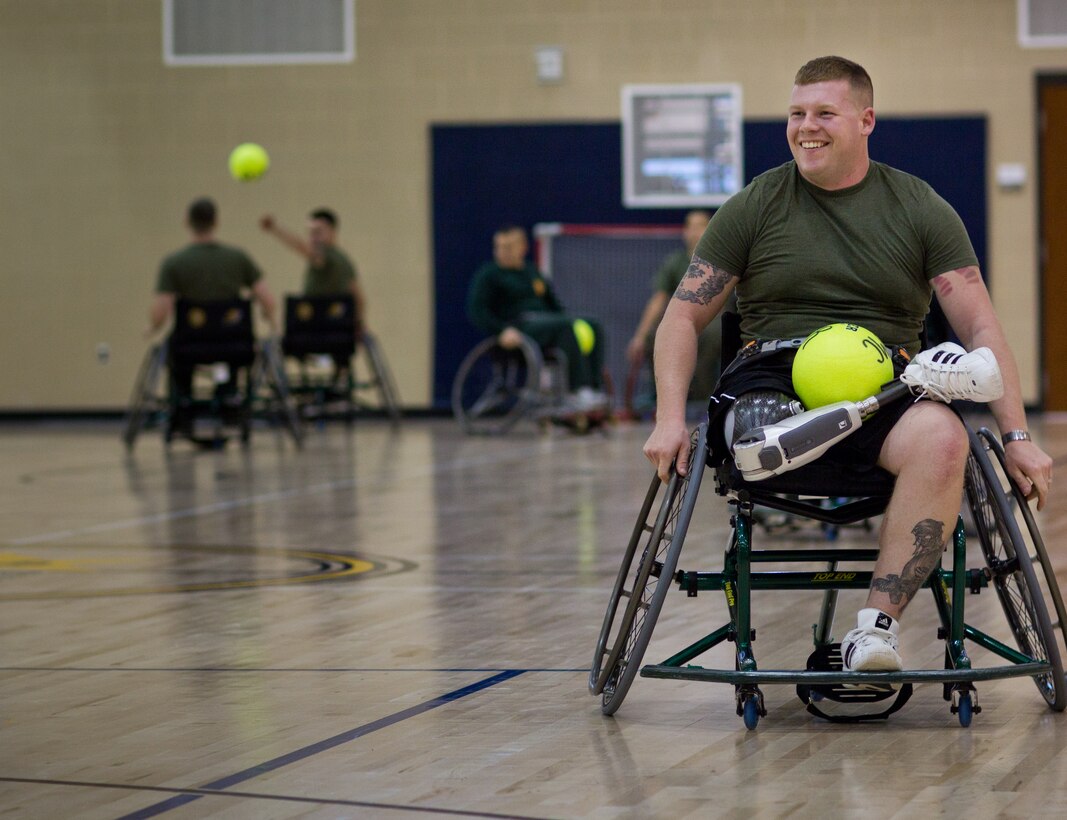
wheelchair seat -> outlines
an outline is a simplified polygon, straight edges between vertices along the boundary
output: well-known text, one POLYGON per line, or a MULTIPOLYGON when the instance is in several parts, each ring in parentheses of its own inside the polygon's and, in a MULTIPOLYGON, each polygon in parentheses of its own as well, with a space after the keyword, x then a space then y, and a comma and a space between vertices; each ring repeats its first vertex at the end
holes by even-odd
POLYGON ((178 299, 175 306, 174 326, 169 341, 169 354, 172 362, 192 365, 224 362, 236 367, 249 366, 257 354, 253 330, 251 303, 244 299, 216 301, 199 301, 178 299))
POLYGON ((285 356, 300 357, 311 355, 329 355, 339 361, 351 358, 355 353, 358 328, 355 313, 354 298, 349 294, 327 297, 287 296, 285 308, 285 331, 282 342, 282 349, 285 356))

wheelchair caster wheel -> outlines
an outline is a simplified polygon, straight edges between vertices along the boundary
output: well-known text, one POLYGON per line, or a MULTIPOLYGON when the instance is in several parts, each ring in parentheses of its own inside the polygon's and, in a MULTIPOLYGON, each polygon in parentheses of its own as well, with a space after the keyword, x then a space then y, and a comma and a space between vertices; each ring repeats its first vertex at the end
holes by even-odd
POLYGON ((957 709, 957 714, 961 727, 966 728, 970 726, 973 716, 972 700, 969 694, 965 694, 961 696, 957 709))
POLYGON ((754 695, 746 698, 743 704, 743 722, 747 729, 753 730, 757 727, 760 717, 757 699, 754 695))
POLYGON ((757 688, 747 688, 738 691, 736 695, 737 701, 737 714, 743 718, 744 725, 750 730, 755 729, 761 717, 766 715, 762 692, 757 688))

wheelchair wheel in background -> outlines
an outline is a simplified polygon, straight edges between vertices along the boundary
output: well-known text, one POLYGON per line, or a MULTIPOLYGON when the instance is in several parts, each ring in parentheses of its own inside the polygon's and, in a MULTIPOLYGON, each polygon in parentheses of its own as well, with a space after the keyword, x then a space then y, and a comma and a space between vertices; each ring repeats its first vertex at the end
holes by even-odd
MULTIPOLYGON (((1052 625, 1059 630, 1061 639, 1067 634, 1067 612, 1059 585, 1046 548, 1028 501, 1014 482, 1008 482, 1014 502, 1024 525, 1020 531, 1026 542, 1031 563, 1041 566, 1046 584, 1046 590, 1052 601, 1056 622, 1052 625)), ((984 440, 988 449, 994 453, 1001 472, 1006 476, 1005 458, 1004 449, 996 435, 985 427, 979 430, 979 437, 984 440)), ((1060 649, 1067 647, 1067 643, 1062 643, 1060 649)))
POLYGON ((262 343, 260 354, 253 365, 249 388, 253 396, 257 391, 258 384, 265 381, 271 397, 271 411, 290 434, 298 448, 302 446, 304 437, 304 430, 292 395, 289 389, 284 360, 280 347, 276 339, 268 339, 262 343))
POLYGON ((525 336, 519 348, 507 350, 499 346, 494 336, 482 341, 471 350, 460 365, 452 387, 452 405, 454 416, 468 434, 497 434, 506 432, 526 413, 538 396, 543 360, 539 348, 525 336))
POLYGON ((984 442, 989 440, 969 430, 971 449, 965 476, 965 487, 981 546, 991 578, 1019 650, 1035 660, 1046 661, 1051 665, 1051 672, 1033 677, 1039 692, 1053 710, 1062 712, 1067 705, 1067 687, 1058 643, 1032 562, 1027 541, 1023 537, 1008 498, 1010 479, 987 455, 984 442))
POLYGON ((653 478, 628 545, 611 596, 597 643, 589 678, 590 693, 602 695, 601 712, 609 716, 619 708, 639 668, 673 577, 699 490, 707 456, 706 423, 700 425, 692 435, 688 475, 684 477, 673 474, 667 484, 657 513, 650 523, 649 517, 661 484, 658 478, 653 478))
POLYGON ((127 412, 124 427, 123 440, 128 450, 132 451, 137 437, 149 420, 149 416, 157 412, 162 402, 158 392, 158 384, 166 359, 166 345, 161 343, 154 345, 146 352, 137 376, 127 412))
POLYGON ((369 367, 374 385, 377 389, 382 407, 386 412, 394 425, 399 423, 401 416, 399 405, 399 395, 391 372, 375 336, 369 333, 363 333, 362 344, 366 352, 369 367))

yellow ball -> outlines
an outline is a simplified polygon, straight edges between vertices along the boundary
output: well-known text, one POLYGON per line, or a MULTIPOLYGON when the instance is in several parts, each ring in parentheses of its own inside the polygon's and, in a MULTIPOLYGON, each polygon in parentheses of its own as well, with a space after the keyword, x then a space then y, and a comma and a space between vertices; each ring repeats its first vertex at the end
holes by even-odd
POLYGON ((861 401, 879 392, 880 388, 895 376, 892 360, 882 341, 872 332, 856 324, 838 323, 820 328, 809 335, 797 352, 792 367, 792 379, 795 392, 807 410, 840 401, 861 401))
POLYGON ((593 351, 596 341, 595 333, 593 328, 585 319, 576 319, 573 323, 573 331, 578 343, 578 347, 583 355, 588 355, 593 351))
POLYGON ((268 169, 270 164, 269 156, 263 147, 255 143, 242 143, 232 150, 229 156, 229 170, 234 179, 241 181, 247 181, 257 179, 263 175, 268 169))

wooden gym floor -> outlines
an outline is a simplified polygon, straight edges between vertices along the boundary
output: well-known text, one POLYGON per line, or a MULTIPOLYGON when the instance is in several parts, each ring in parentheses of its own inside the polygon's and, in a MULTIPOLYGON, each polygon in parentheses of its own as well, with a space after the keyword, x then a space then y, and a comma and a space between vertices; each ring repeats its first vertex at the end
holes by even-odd
MULTIPOLYGON (((1026 817, 1067 815, 1067 716, 1050 712, 1028 678, 978 684, 981 713, 963 730, 934 685, 920 686, 909 704, 885 724, 836 726, 807 715, 790 687, 765 687, 769 715, 750 733, 736 716, 730 686, 638 678, 616 717, 606 718, 586 689, 587 670, 614 575, 651 473, 639 451, 648 427, 619 427, 604 435, 518 433, 504 439, 465 439, 448 420, 407 421, 398 432, 374 420, 313 430, 302 453, 271 431, 256 431, 250 448, 201 453, 177 443, 167 458, 158 433, 145 433, 131 458, 121 448, 117 424, 45 424, 0 426, 0 815, 15 817, 324 818, 523 817, 1026 817)), ((819 600, 813 593, 761 593, 755 601, 756 653, 765 668, 804 664, 819 600)), ((658 662, 725 619, 722 596, 702 593, 695 601, 671 591, 645 661, 658 662)), ((728 514, 708 482, 680 564, 685 569, 719 569, 728 514)), ((908 666, 940 665, 932 603, 923 596, 909 609, 901 644, 908 666)), ((1062 584, 1067 586, 1067 503, 1057 498, 1040 520, 1062 584)), ((1035 420, 1035 435, 1066 469, 1067 420, 1035 420)), ((994 631, 1005 622, 994 593, 968 598, 969 621, 994 631)), ((823 536, 811 525, 789 535, 757 535, 763 544, 818 543, 823 536)), ((843 593, 837 634, 850 626, 862 595, 843 593)), ((866 543, 872 536, 850 529, 843 540, 866 543)), ((732 662, 717 650, 709 661, 732 662)))

